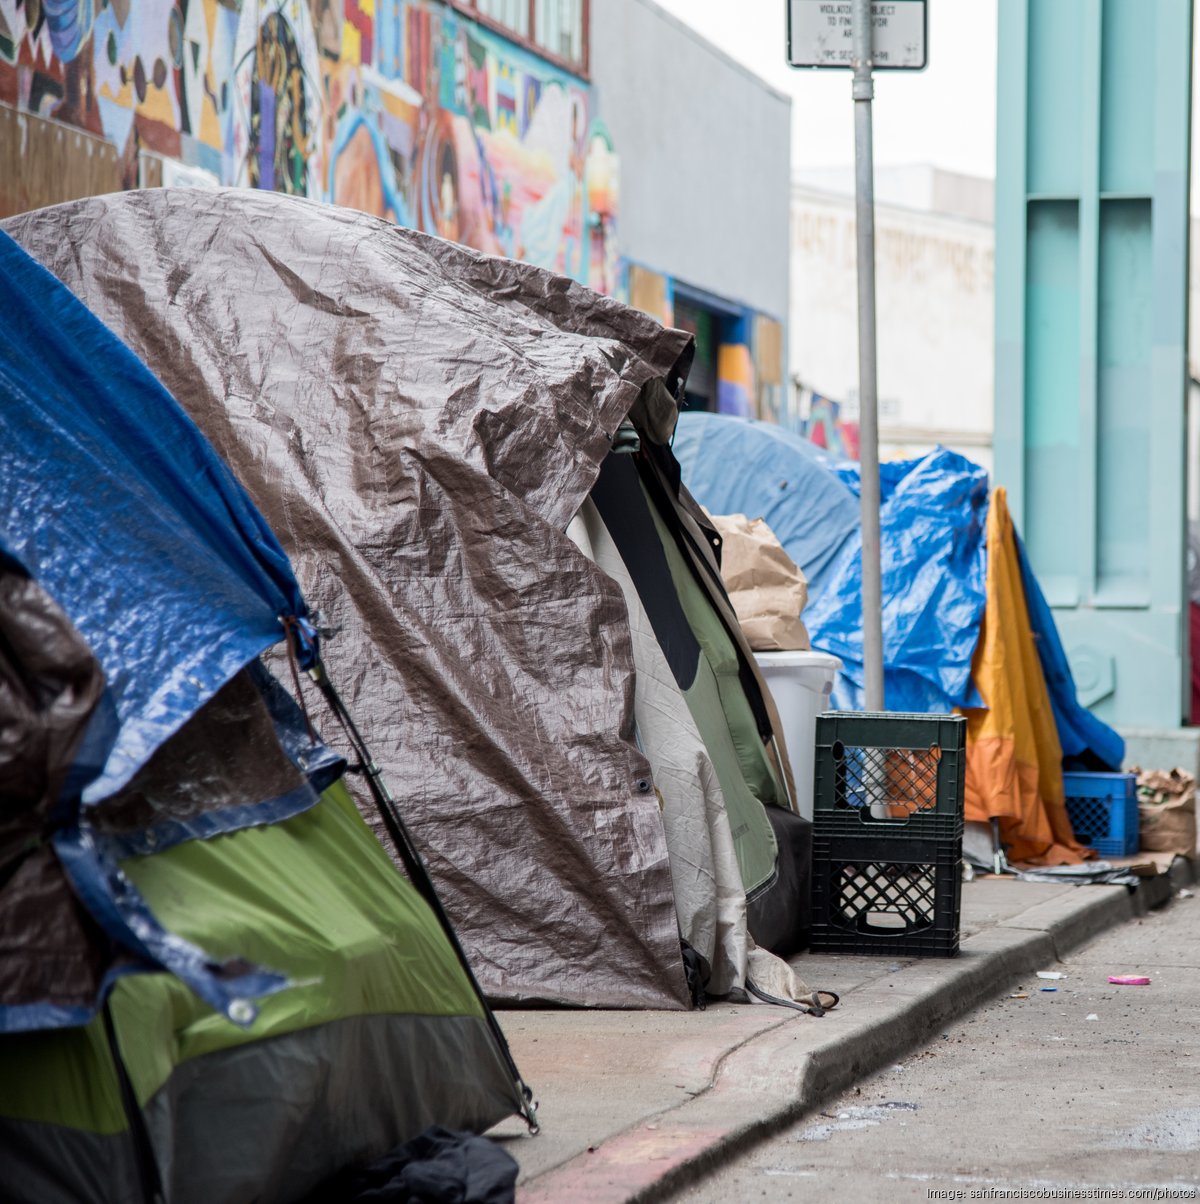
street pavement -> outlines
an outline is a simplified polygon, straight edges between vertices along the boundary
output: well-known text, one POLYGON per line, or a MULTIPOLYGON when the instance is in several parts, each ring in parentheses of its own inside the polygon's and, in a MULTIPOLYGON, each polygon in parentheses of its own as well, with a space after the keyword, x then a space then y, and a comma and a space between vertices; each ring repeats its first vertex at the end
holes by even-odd
MULTIPOLYGON (((988 878, 963 885, 961 956, 949 960, 803 954, 792 963, 805 983, 841 993, 841 1007, 819 1019, 768 1005, 717 1003, 696 1012, 600 1011, 553 1009, 500 1011, 497 1015, 539 1104, 543 1132, 533 1139, 513 1120, 490 1132, 519 1161, 519 1204, 620 1204, 660 1200, 729 1164, 754 1145, 772 1137, 878 1071, 905 1059, 911 1050, 988 1002, 1105 931, 1136 920, 1194 881, 1193 862, 1180 858, 1167 873, 1145 880, 1135 893, 1122 886, 1077 886, 988 878)), ((909 1122, 901 1115, 893 1127, 905 1131, 909 1122)))
POLYGON ((1161 1189, 1146 1199, 1200 1198, 1200 1007, 1200 897, 1183 897, 1164 909, 1128 922, 1042 969, 1064 975, 1056 980, 1023 973, 1005 994, 957 1023, 931 1031, 929 1043, 849 1090, 717 1174, 672 1198, 682 1202, 822 1200, 885 1201, 1003 1198, 1004 1189, 1026 1189, 1025 1198, 1054 1198, 1054 1193, 1083 1188, 1114 1190, 1161 1189), (1109 986, 1109 975, 1150 976, 1150 986, 1109 986))

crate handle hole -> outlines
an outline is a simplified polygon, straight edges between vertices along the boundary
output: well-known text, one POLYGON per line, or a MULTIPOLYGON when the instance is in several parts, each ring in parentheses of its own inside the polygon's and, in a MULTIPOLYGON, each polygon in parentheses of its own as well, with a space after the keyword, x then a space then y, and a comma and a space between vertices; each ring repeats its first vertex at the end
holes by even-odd
POLYGON ((839 741, 834 742, 831 749, 832 755, 836 762, 844 760, 845 754, 845 748, 843 742, 839 741))
POLYGON ((861 926, 869 929, 893 931, 905 931, 909 926, 908 922, 904 916, 896 912, 888 911, 870 911, 863 914, 860 920, 861 926))

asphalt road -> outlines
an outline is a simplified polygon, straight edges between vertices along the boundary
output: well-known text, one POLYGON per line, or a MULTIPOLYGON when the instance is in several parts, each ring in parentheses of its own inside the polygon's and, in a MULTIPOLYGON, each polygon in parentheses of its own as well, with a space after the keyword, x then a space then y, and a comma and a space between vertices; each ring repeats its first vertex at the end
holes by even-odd
POLYGON ((934 1032, 925 1046, 675 1199, 689 1203, 795 1200, 830 1202, 1004 1199, 1118 1198, 1200 1199, 1200 895, 1178 899, 1168 907, 1113 931, 1044 970, 1063 973, 1061 980, 1027 978, 1007 993, 947 1030, 934 1032), (1149 975, 1150 986, 1112 986, 1108 976, 1149 975))

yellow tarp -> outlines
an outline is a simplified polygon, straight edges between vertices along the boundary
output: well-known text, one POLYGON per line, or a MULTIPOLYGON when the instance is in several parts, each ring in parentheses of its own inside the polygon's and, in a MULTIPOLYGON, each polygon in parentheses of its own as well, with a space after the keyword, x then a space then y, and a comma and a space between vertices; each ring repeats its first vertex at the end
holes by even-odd
POLYGON ((1012 520, 1008 510, 1005 489, 994 490, 987 519, 987 604, 972 668, 974 680, 988 707, 962 710, 968 721, 965 816, 968 821, 998 820, 1011 861, 1048 865, 1078 863, 1091 854, 1075 840, 1064 804, 1060 746, 1047 689, 1028 616, 1012 520))

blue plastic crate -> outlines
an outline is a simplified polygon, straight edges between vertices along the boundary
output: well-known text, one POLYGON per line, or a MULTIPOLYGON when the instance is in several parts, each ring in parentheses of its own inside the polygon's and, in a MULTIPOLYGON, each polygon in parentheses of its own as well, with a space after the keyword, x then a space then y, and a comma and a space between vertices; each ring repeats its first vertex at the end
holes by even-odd
POLYGON ((1137 796, 1136 775, 1123 773, 1067 772, 1063 775, 1066 807, 1077 841, 1094 849, 1102 856, 1125 856, 1136 854, 1139 849, 1139 817, 1137 796))

